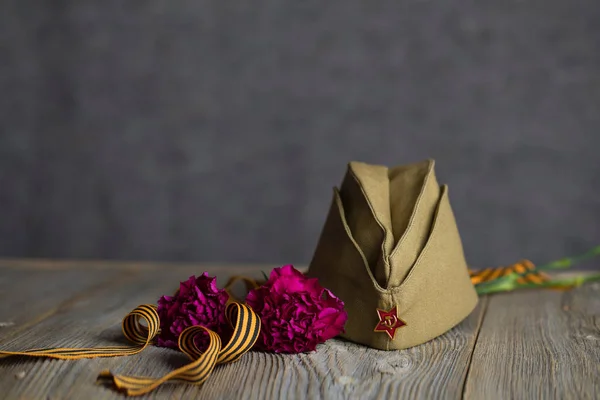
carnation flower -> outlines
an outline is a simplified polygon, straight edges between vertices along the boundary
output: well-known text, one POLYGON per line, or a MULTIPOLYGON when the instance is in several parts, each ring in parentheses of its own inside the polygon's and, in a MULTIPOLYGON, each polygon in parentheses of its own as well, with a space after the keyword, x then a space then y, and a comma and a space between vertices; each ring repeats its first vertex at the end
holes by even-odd
MULTIPOLYGON (((178 348, 178 337, 188 326, 200 325, 210 329, 221 335, 227 328, 225 313, 225 308, 229 295, 223 290, 216 287, 216 278, 208 276, 206 272, 199 277, 191 276, 186 282, 180 282, 180 288, 174 296, 162 296, 158 301, 157 311, 159 315, 161 331, 157 339, 157 346, 178 348)), ((208 345, 208 335, 197 339, 196 344, 200 349, 208 345)))
POLYGON ((316 350, 316 345, 336 336, 343 331, 343 327, 347 319, 347 314, 344 310, 344 303, 330 291, 319 285, 317 278, 307 278, 290 264, 279 268, 275 268, 271 273, 267 282, 260 287, 252 290, 247 295, 246 302, 260 316, 262 325, 260 336, 255 346, 259 350, 270 351, 278 353, 298 353, 316 350))

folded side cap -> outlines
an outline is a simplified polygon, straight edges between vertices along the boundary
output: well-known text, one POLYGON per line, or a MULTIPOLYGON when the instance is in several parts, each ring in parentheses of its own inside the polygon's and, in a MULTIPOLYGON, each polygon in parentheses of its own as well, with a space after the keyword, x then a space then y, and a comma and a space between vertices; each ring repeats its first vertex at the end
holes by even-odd
POLYGON ((343 336, 348 339, 371 347, 387 350, 407 348, 427 341, 447 331, 467 316, 477 304, 477 296, 469 277, 458 231, 448 198, 446 186, 442 191, 429 238, 410 272, 399 286, 386 289, 378 284, 352 238, 352 234, 345 224, 343 204, 335 194, 314 256, 309 268, 308 275, 319 278, 320 283, 344 301, 349 318, 343 336), (397 330, 393 338, 384 333, 374 331, 380 320, 376 309, 389 310, 397 308, 398 317, 407 324, 397 330))

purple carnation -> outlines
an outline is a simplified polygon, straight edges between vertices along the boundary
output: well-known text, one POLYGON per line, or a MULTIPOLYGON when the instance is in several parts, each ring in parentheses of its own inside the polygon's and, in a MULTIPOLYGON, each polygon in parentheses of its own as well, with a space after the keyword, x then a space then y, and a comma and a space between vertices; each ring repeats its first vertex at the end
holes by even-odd
POLYGON ((341 333, 347 318, 347 314, 344 310, 344 303, 330 291, 320 286, 316 278, 308 278, 289 264, 280 268, 275 268, 271 273, 269 279, 264 285, 249 292, 246 299, 247 304, 260 316, 262 325, 260 335, 255 347, 260 350, 282 353, 297 353, 315 350, 317 345, 341 333))
MULTIPOLYGON (((200 325, 210 329, 221 335, 228 329, 225 313, 226 303, 229 296, 224 290, 216 288, 216 278, 208 276, 206 272, 199 277, 191 276, 186 282, 181 282, 179 291, 173 296, 162 296, 158 301, 158 310, 161 331, 157 340, 157 346, 178 348, 178 337, 188 326, 200 325)), ((201 349, 208 345, 208 336, 197 339, 196 344, 201 349)))

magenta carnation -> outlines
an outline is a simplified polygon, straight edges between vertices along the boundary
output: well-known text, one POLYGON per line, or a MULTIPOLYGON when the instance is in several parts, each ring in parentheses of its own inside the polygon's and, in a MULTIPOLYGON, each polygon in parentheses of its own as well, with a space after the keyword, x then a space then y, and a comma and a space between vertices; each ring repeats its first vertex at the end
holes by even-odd
MULTIPOLYGON (((186 282, 181 282, 179 291, 173 296, 162 296, 158 301, 157 311, 159 315, 161 331, 157 340, 157 345, 165 347, 178 348, 178 337, 185 328, 195 325, 203 326, 221 334, 226 330, 228 325, 226 321, 225 312, 226 303, 229 296, 224 290, 216 288, 216 278, 208 276, 206 272, 199 277, 191 276, 186 282)), ((197 340, 196 344, 200 349, 208 345, 208 336, 197 340)))
POLYGON ((317 345, 343 332, 343 327, 347 319, 347 314, 344 310, 344 303, 330 291, 320 286, 316 278, 307 278, 290 264, 279 268, 275 268, 271 273, 268 281, 260 287, 252 290, 247 295, 246 302, 260 316, 262 324, 260 335, 255 347, 260 350, 281 353, 297 353, 315 350, 317 345))

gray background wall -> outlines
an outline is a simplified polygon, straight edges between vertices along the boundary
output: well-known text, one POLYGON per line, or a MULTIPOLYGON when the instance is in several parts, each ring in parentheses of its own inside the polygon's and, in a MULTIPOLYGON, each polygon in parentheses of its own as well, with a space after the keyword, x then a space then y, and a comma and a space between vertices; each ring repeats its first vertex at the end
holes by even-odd
POLYGON ((328 208, 332 186, 338 184, 350 159, 385 164, 402 164, 435 157, 439 179, 448 185, 470 264, 482 266, 504 264, 526 256, 540 262, 584 250, 600 242, 600 164, 598 160, 600 112, 600 6, 597 0, 494 0, 456 2, 436 0, 386 2, 353 0, 289 2, 273 1, 54 1, 15 0, 3 3, 0 24, 0 256, 103 258, 157 260, 269 262, 273 264, 309 262, 328 208))

